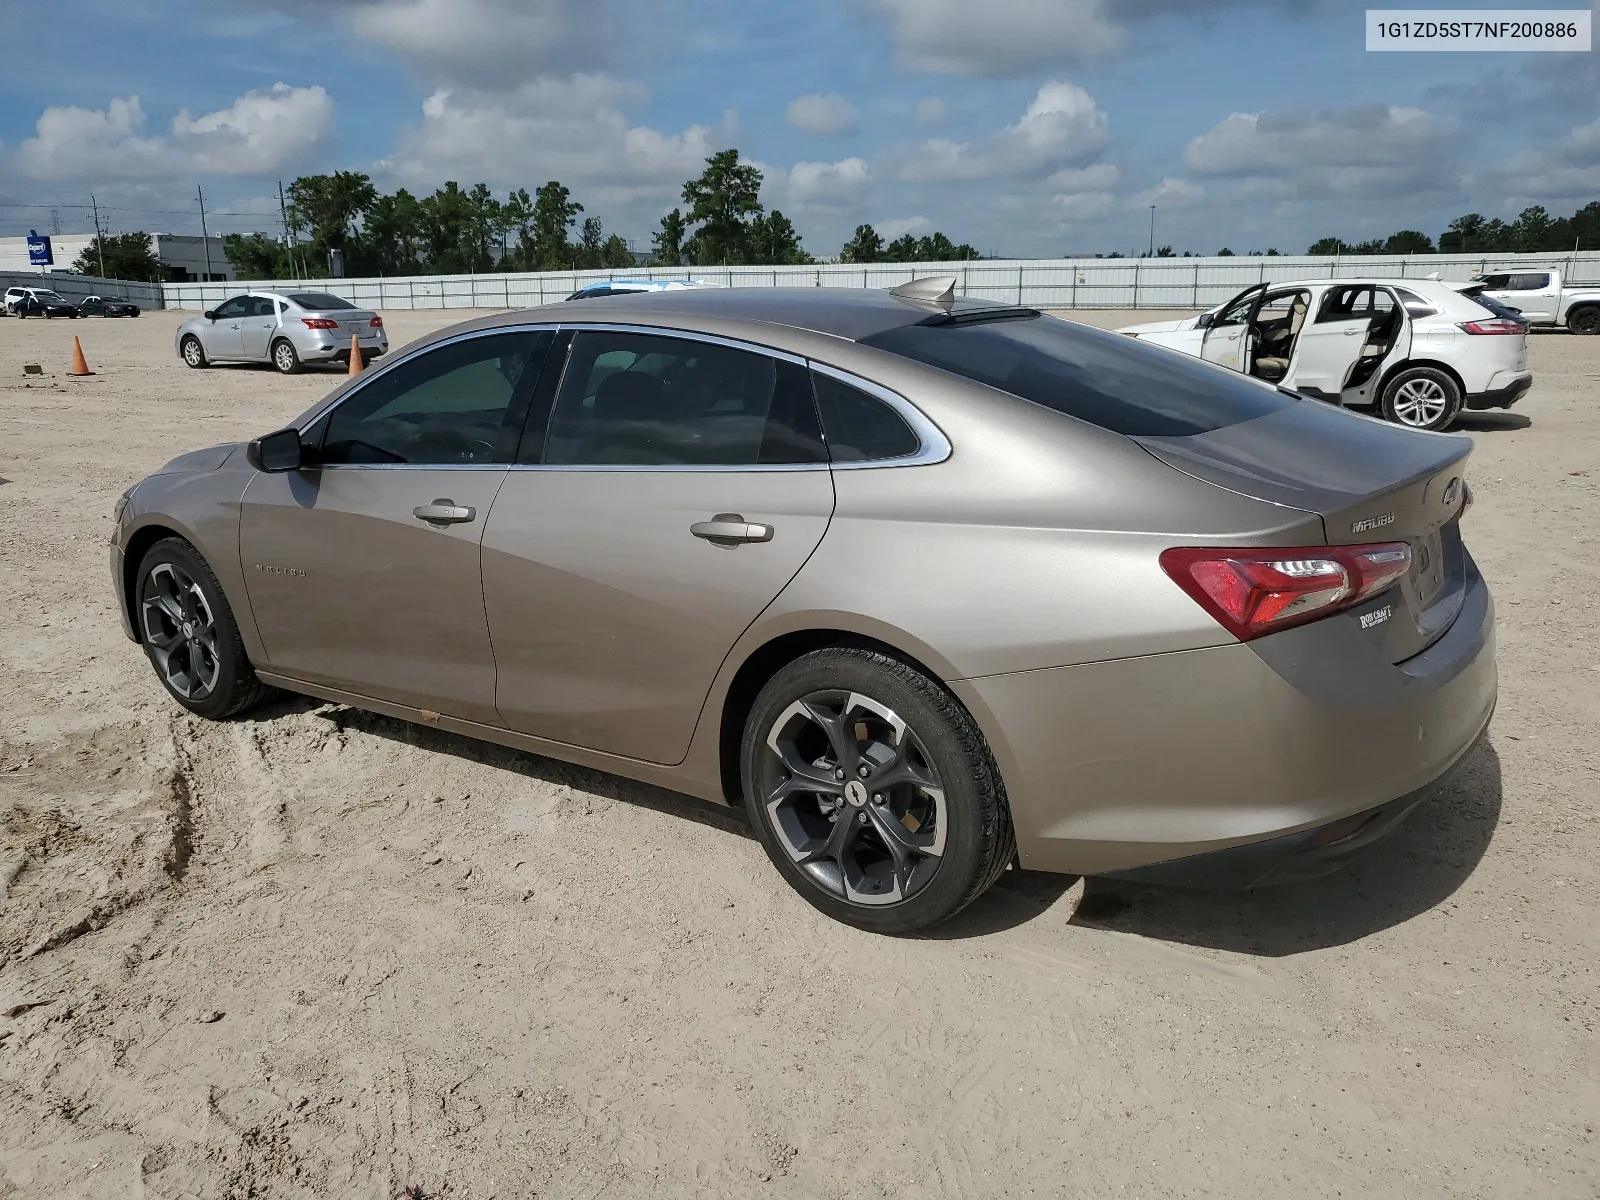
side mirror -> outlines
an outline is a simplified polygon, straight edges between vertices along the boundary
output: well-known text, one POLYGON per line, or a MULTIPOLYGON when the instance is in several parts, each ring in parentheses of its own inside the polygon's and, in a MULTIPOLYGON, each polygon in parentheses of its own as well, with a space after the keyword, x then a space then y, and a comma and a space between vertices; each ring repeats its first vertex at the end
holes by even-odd
POLYGON ((1216 313, 1207 312, 1199 315, 1196 321, 1196 328, 1209 328, 1214 322, 1216 313))
POLYGON ((247 460, 257 470, 270 473, 281 473, 299 469, 303 465, 304 452, 298 429, 288 428, 264 436, 250 442, 247 447, 247 460))
POLYGON ((217 313, 213 310, 207 310, 202 313, 203 317, 209 321, 215 321, 217 318, 217 313))

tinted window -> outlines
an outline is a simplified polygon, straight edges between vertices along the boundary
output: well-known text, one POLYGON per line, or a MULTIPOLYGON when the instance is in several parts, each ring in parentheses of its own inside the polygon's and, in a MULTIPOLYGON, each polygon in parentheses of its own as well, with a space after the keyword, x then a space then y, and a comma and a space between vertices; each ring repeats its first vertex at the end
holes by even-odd
POLYGON ((322 462, 353 464, 449 464, 494 462, 512 399, 520 383, 531 384, 550 336, 521 332, 470 338, 428 351, 384 373, 338 405, 330 417, 321 455, 322 462))
POLYGON ((276 315, 276 307, 274 301, 267 297, 252 297, 250 301, 251 311, 248 315, 260 317, 271 317, 276 315))
POLYGON ((352 303, 340 297, 325 293, 300 293, 288 295, 288 299, 303 309, 315 311, 340 310, 350 310, 356 308, 352 303))
POLYGON ((1550 278, 1549 273, 1545 272, 1515 274, 1511 276, 1507 290, 1518 291, 1540 291, 1548 287, 1550 278))
POLYGON ((836 462, 865 461, 901 458, 916 454, 920 448, 920 440, 903 418, 882 400, 822 372, 813 372, 812 379, 831 458, 836 462))
POLYGON ((1439 310, 1432 304, 1417 294, 1406 289, 1395 289, 1395 290, 1408 314, 1414 318, 1420 318, 1435 315, 1439 310))
POLYGON ((1296 401, 1266 386, 1235 373, 1121 335, 1043 316, 984 323, 904 326, 865 338, 862 342, 988 385, 1115 432, 1132 435, 1179 436, 1202 433, 1277 411, 1296 401))
POLYGON ((1488 290, 1508 290, 1509 283, 1512 277, 1508 274, 1496 274, 1479 277, 1482 283, 1488 290))
POLYGON ((1525 323, 1526 319, 1520 311, 1490 296, 1479 294, 1469 297, 1472 301, 1481 307, 1486 309, 1496 317, 1525 323))
POLYGON ((1249 320, 1251 312, 1262 294, 1258 291, 1252 290, 1218 314, 1212 323, 1213 327, 1241 324, 1249 320))
POLYGON ((699 341, 650 335, 596 331, 577 334, 549 426, 544 461, 551 465, 756 465, 824 462, 828 460, 804 368, 760 354, 699 341))
POLYGON ((216 316, 221 319, 231 319, 246 316, 250 309, 250 298, 242 296, 231 298, 220 305, 214 310, 216 316))

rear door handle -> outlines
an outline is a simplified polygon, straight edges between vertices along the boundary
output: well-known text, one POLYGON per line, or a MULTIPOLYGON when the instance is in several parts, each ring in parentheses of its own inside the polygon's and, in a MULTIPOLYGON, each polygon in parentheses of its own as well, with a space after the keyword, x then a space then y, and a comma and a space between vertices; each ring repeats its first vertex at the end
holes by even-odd
POLYGON ((470 506, 457 505, 450 499, 435 499, 432 503, 415 507, 413 511, 414 517, 430 523, 439 525, 468 522, 475 518, 475 509, 470 506))
POLYGON ((770 541, 774 533, 773 527, 767 524, 748 522, 738 513, 719 513, 709 520, 691 524, 690 531, 693 536, 721 545, 770 541))

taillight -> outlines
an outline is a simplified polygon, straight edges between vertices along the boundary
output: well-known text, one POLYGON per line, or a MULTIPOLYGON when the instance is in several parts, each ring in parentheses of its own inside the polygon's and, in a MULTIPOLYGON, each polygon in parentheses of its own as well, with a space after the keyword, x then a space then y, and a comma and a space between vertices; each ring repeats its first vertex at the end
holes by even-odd
POLYGON ((1458 323, 1458 327, 1469 334, 1478 335, 1498 335, 1519 334, 1525 332, 1525 325, 1503 317, 1480 321, 1466 321, 1458 323))
POLYGON ((337 321, 325 318, 302 318, 303 325, 311 329, 317 329, 322 330, 337 329, 338 325, 337 321))
POLYGON ((369 323, 370 327, 375 328, 380 328, 384 325, 381 316, 374 315, 369 323))
POLYGON ((1210 548, 1170 548, 1160 555, 1161 568, 1188 594, 1241 642, 1337 613, 1386 590, 1410 570, 1411 550, 1406 542, 1340 547, 1220 549, 1210 548))

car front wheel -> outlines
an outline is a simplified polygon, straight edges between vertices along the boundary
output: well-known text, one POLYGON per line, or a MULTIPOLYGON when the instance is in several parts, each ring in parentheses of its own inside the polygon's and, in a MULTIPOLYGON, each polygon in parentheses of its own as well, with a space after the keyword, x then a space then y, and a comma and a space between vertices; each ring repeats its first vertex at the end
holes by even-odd
POLYGON ((1410 367, 1396 374, 1385 387, 1382 399, 1382 411, 1385 419, 1409 428, 1432 431, 1444 430, 1455 420, 1462 403, 1461 390, 1451 376, 1442 371, 1427 367, 1410 367))
POLYGON ((190 368, 197 369, 204 368, 207 364, 206 355, 198 337, 192 334, 186 336, 181 342, 181 353, 185 362, 190 368))
POLYGON ((979 897, 1011 863, 1016 846, 1000 775, 981 732, 959 701, 920 671, 884 653, 860 648, 827 648, 804 656, 780 670, 762 689, 747 719, 741 749, 742 781, 749 815, 765 849, 780 872, 810 904, 839 921, 884 934, 917 933, 953 916, 979 897))
POLYGON ((174 699, 191 713, 220 721, 250 708, 273 690, 258 680, 246 654, 233 613, 213 573, 195 548, 184 539, 173 537, 158 542, 146 554, 139 568, 137 587, 137 625, 141 641, 160 681, 174 699))

